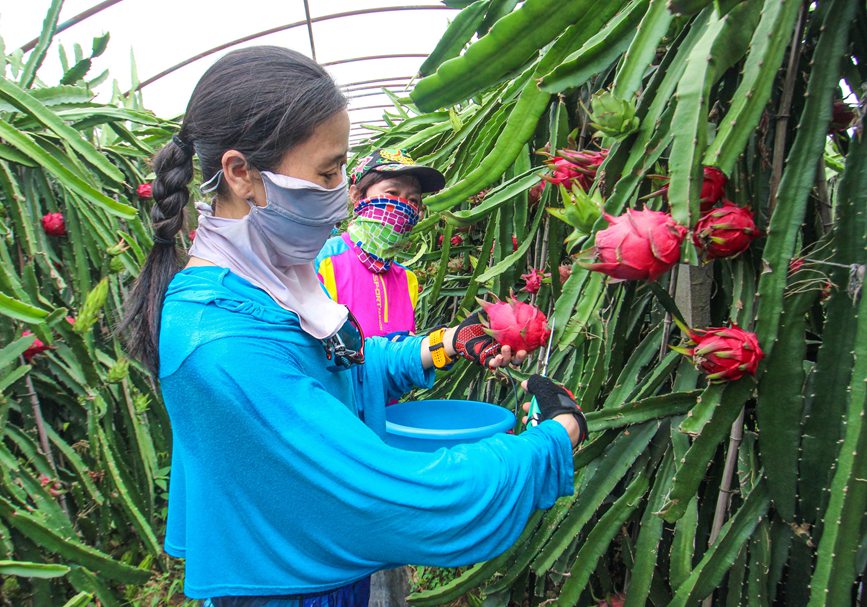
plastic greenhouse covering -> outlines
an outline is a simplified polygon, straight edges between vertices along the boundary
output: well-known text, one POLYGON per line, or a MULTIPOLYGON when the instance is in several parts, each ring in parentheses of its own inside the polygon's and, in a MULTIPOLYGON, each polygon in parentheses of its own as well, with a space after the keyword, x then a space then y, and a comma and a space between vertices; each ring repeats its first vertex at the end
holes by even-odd
MULTIPOLYGON (((371 133, 362 125, 382 123, 382 110, 393 105, 382 91, 383 86, 402 96, 422 63, 457 12, 436 1, 411 4, 385 0, 246 0, 240 4, 200 0, 66 0, 61 8, 58 33, 39 76, 49 82, 63 76, 58 52, 61 44, 70 56, 76 43, 89 50, 93 38, 110 33, 107 51, 96 60, 91 73, 97 74, 108 68, 111 77, 98 88, 99 99, 109 98, 114 80, 124 92, 139 82, 145 106, 161 117, 170 118, 181 114, 197 80, 216 59, 234 49, 263 44, 286 46, 310 56, 325 65, 349 97, 352 125, 351 138, 354 143, 371 133)), ((33 44, 50 5, 50 0, 0 0, 0 26, 7 51, 33 44)))

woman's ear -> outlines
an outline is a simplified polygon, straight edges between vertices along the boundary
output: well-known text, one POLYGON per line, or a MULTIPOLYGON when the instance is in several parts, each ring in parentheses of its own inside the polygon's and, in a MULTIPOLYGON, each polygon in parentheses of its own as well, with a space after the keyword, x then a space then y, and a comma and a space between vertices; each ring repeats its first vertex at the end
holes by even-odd
POLYGON ((349 187, 349 192, 350 200, 354 206, 361 198, 361 190, 354 184, 349 187))
POLYGON ((233 197, 242 200, 255 200, 257 188, 255 187, 254 170, 247 162, 243 154, 236 150, 228 150, 222 155, 221 164, 223 171, 223 178, 233 197))

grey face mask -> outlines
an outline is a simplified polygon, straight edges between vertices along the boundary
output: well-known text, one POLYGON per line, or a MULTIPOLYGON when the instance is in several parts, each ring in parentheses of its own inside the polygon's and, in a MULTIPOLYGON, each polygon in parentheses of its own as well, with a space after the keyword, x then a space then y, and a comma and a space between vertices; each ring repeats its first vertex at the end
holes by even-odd
POLYGON ((327 189, 308 181, 269 172, 261 171, 266 194, 266 206, 261 207, 251 203, 251 211, 247 221, 259 232, 269 245, 269 254, 276 265, 285 266, 312 263, 331 234, 332 229, 340 222, 348 217, 348 191, 345 173, 340 184, 334 188, 327 189))

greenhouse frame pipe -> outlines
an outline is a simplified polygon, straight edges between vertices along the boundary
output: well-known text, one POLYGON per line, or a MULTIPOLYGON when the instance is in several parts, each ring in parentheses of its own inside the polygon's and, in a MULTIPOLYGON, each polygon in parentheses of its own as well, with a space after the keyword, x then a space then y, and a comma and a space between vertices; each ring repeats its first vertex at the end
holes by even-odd
POLYGON ((360 61, 397 58, 425 58, 430 55, 423 53, 408 53, 406 54, 393 54, 377 55, 351 58, 322 63, 319 64, 324 67, 360 61))
POLYGON ((411 75, 409 76, 386 77, 343 84, 340 88, 345 89, 358 85, 382 83, 388 81, 394 81, 409 82, 415 77, 411 75))
POLYGON ((312 25, 311 17, 308 0, 304 0, 304 7, 305 11, 306 23, 308 34, 311 51, 311 55, 314 61, 316 61, 316 53, 312 25))
POLYGON ((381 105, 375 105, 356 107, 350 107, 349 110, 350 112, 371 109, 379 109, 390 108, 394 109, 395 106, 392 104, 385 104, 381 105))
MULTIPOLYGON (((113 5, 123 0, 104 0, 104 1, 85 10, 66 21, 58 25, 54 34, 59 34, 65 30, 113 5)), ((23 52, 27 52, 33 49, 39 41, 39 36, 21 46, 19 50, 23 52)))
POLYGON ((359 85, 341 85, 340 88, 345 92, 356 92, 366 90, 377 89, 391 86, 394 87, 401 87, 399 86, 407 87, 411 81, 410 76, 406 80, 388 81, 383 81, 375 84, 359 85))
POLYGON ((349 89, 341 89, 341 92, 345 95, 352 93, 356 93, 364 91, 381 91, 384 89, 388 89, 392 92, 404 92, 408 94, 410 90, 409 81, 402 83, 389 83, 373 85, 361 87, 356 87, 349 89))
MULTIPOLYGON (((308 20, 304 20, 278 26, 271 28, 227 42, 192 56, 141 82, 133 89, 126 92, 128 93, 139 90, 168 75, 190 64, 227 48, 275 33, 307 25, 308 20)), ((411 5, 413 6, 390 7, 382 7, 349 11, 316 17, 309 20, 311 24, 336 19, 369 14, 413 10, 458 10, 442 5, 411 5)))

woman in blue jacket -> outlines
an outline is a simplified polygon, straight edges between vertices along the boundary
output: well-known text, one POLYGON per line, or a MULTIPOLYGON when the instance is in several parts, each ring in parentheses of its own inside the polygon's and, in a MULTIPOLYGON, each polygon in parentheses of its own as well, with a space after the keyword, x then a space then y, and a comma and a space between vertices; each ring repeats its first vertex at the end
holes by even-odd
POLYGON ((361 337, 345 307, 329 300, 319 286, 312 262, 333 228, 347 213, 345 168, 349 125, 345 99, 320 65, 291 50, 259 46, 227 54, 206 72, 193 91, 179 134, 154 158, 154 246, 128 299, 125 324, 130 350, 158 375, 174 434, 166 552, 186 560, 185 593, 220 607, 366 606, 370 573, 405 563, 454 566, 483 561, 501 553, 516 539, 532 512, 573 491, 572 447, 587 434, 580 411, 563 390, 536 375, 529 381, 547 421, 518 436, 507 435, 432 453, 401 452, 383 443, 385 403, 418 386, 431 386, 435 369, 459 355, 491 367, 522 360, 526 353, 512 353, 483 333, 476 313, 459 326, 397 343, 361 337), (182 270, 175 238, 183 225, 195 155, 207 180, 201 191, 215 194, 210 204, 199 203, 197 236, 182 270))

